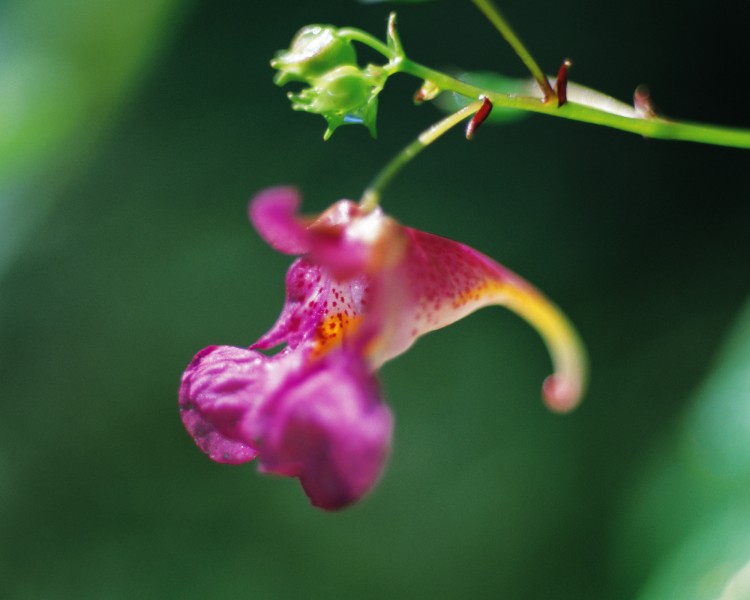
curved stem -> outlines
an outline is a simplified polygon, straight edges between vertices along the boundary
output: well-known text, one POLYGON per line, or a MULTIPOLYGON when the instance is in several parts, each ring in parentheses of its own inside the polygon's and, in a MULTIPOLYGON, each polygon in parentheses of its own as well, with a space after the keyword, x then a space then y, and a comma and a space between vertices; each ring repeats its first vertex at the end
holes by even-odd
POLYGON ((476 101, 443 119, 420 134, 417 139, 410 143, 389 162, 376 176, 364 192, 360 201, 360 207, 365 211, 369 211, 375 208, 379 203, 382 192, 400 170, 425 148, 453 127, 482 108, 482 102, 476 101))
POLYGON ((375 37, 368 33, 359 29, 350 27, 338 29, 338 34, 339 36, 349 40, 358 42, 368 46, 390 60, 394 59, 396 56, 395 52, 385 44, 375 37))

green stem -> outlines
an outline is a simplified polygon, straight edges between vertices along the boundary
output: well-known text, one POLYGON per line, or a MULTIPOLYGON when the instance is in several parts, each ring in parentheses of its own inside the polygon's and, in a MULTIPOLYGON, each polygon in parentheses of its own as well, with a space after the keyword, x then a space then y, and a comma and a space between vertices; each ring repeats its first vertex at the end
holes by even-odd
POLYGON ((555 92, 552 88, 545 74, 500 11, 490 0, 471 0, 496 28, 502 36, 511 46, 540 86, 545 101, 556 96, 555 92))
POLYGON ((360 201, 360 207, 365 211, 370 211, 378 205, 384 188, 390 183, 397 173, 425 148, 457 124, 477 112, 482 105, 481 101, 476 101, 443 119, 420 134, 417 139, 410 143, 389 162, 376 176, 364 192, 360 201))
POLYGON ((750 149, 750 130, 672 120, 658 117, 648 118, 627 117, 609 112, 596 107, 570 101, 562 107, 558 107, 553 103, 544 103, 541 99, 528 96, 519 96, 490 91, 471 85, 407 59, 402 59, 399 64, 398 71, 430 81, 444 91, 451 91, 473 100, 485 95, 495 106, 519 109, 612 128, 656 139, 688 141, 730 147, 750 149))
MULTIPOLYGON (((446 74, 415 62, 396 52, 370 34, 354 28, 345 28, 338 31, 342 36, 369 46, 390 60, 384 67, 388 74, 402 72, 433 83, 441 90, 453 92, 472 100, 485 96, 497 107, 513 108, 612 128, 656 139, 687 141, 729 147, 750 149, 750 130, 672 120, 659 117, 629 117, 616 114, 589 104, 582 104, 570 99, 563 107, 558 107, 556 103, 546 102, 544 98, 506 94, 487 90, 461 81, 446 74)), ((488 0, 471 0, 477 4, 492 6, 488 0)), ((526 51, 527 56, 538 70, 537 65, 526 51)), ((514 39, 523 48, 515 35, 508 40, 514 39)))
POLYGON ((338 30, 338 35, 343 38, 361 43, 370 47, 390 60, 394 59, 395 55, 394 51, 374 36, 366 32, 356 28, 347 27, 338 30))

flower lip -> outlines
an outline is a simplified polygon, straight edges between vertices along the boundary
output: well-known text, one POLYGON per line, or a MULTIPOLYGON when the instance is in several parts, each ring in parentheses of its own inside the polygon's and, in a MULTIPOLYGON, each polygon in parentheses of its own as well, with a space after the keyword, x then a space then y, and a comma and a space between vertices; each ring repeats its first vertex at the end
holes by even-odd
POLYGON ((210 346, 197 353, 183 375, 179 393, 179 404, 181 416, 185 427, 200 448, 214 461, 231 464, 240 464, 254 459, 258 450, 238 432, 238 426, 250 406, 254 388, 258 387, 258 381, 262 376, 262 361, 267 358, 253 351, 223 346, 210 346))
POLYGON ((376 380, 358 355, 342 348, 324 357, 291 379, 264 407, 265 421, 260 457, 262 471, 281 475, 298 477, 313 505, 328 510, 340 509, 358 500, 372 488, 380 477, 389 452, 392 429, 392 417, 389 409, 382 401, 376 380))

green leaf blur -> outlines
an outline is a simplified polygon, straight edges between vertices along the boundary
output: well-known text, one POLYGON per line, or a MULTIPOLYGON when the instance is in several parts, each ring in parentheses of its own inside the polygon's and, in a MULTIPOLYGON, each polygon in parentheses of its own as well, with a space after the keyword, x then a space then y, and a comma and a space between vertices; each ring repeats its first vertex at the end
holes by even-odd
POLYGON ((688 600, 719 597, 732 576, 750 562, 750 450, 750 306, 732 328, 733 333, 721 353, 717 365, 700 388, 683 418, 673 439, 658 455, 653 467, 643 474, 624 523, 623 567, 652 562, 652 575, 639 599, 652 600, 673 596, 688 600))
POLYGON ((120 5, 96 0, 9 0, 0 5, 0 80, 2 87, 0 98, 0 259, 0 274, 37 218, 43 216, 51 202, 48 186, 55 186, 76 167, 75 160, 95 144, 113 113, 127 101, 129 90, 142 75, 144 65, 168 37, 183 2, 176 0, 138 1, 120 5), (29 206, 21 207, 27 194, 37 197, 29 206), (40 182, 54 170, 54 179, 41 186, 40 182))

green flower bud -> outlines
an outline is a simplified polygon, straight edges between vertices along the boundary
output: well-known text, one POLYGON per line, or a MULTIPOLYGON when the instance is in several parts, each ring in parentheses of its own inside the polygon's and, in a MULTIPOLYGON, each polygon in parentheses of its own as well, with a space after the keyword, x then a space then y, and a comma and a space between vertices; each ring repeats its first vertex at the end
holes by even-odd
POLYGON ((377 94, 382 90, 386 76, 373 69, 362 70, 354 66, 340 66, 311 81, 311 86, 296 94, 289 93, 293 109, 319 114, 326 118, 329 126, 323 138, 328 139, 336 128, 344 124, 363 124, 369 128, 372 135, 375 136, 375 124, 377 109, 377 94))
POLYGON ((356 64, 356 52, 350 41, 339 36, 338 29, 330 25, 310 25, 301 29, 295 36, 289 49, 284 51, 280 51, 271 62, 271 66, 279 71, 274 80, 279 86, 292 81, 299 81, 308 82, 339 66, 356 64))
POLYGON ((295 109, 321 114, 332 111, 349 112, 367 102, 371 94, 372 86, 367 76, 354 66, 342 66, 325 73, 311 82, 311 87, 304 89, 298 94, 290 94, 290 98, 298 105, 295 109))

